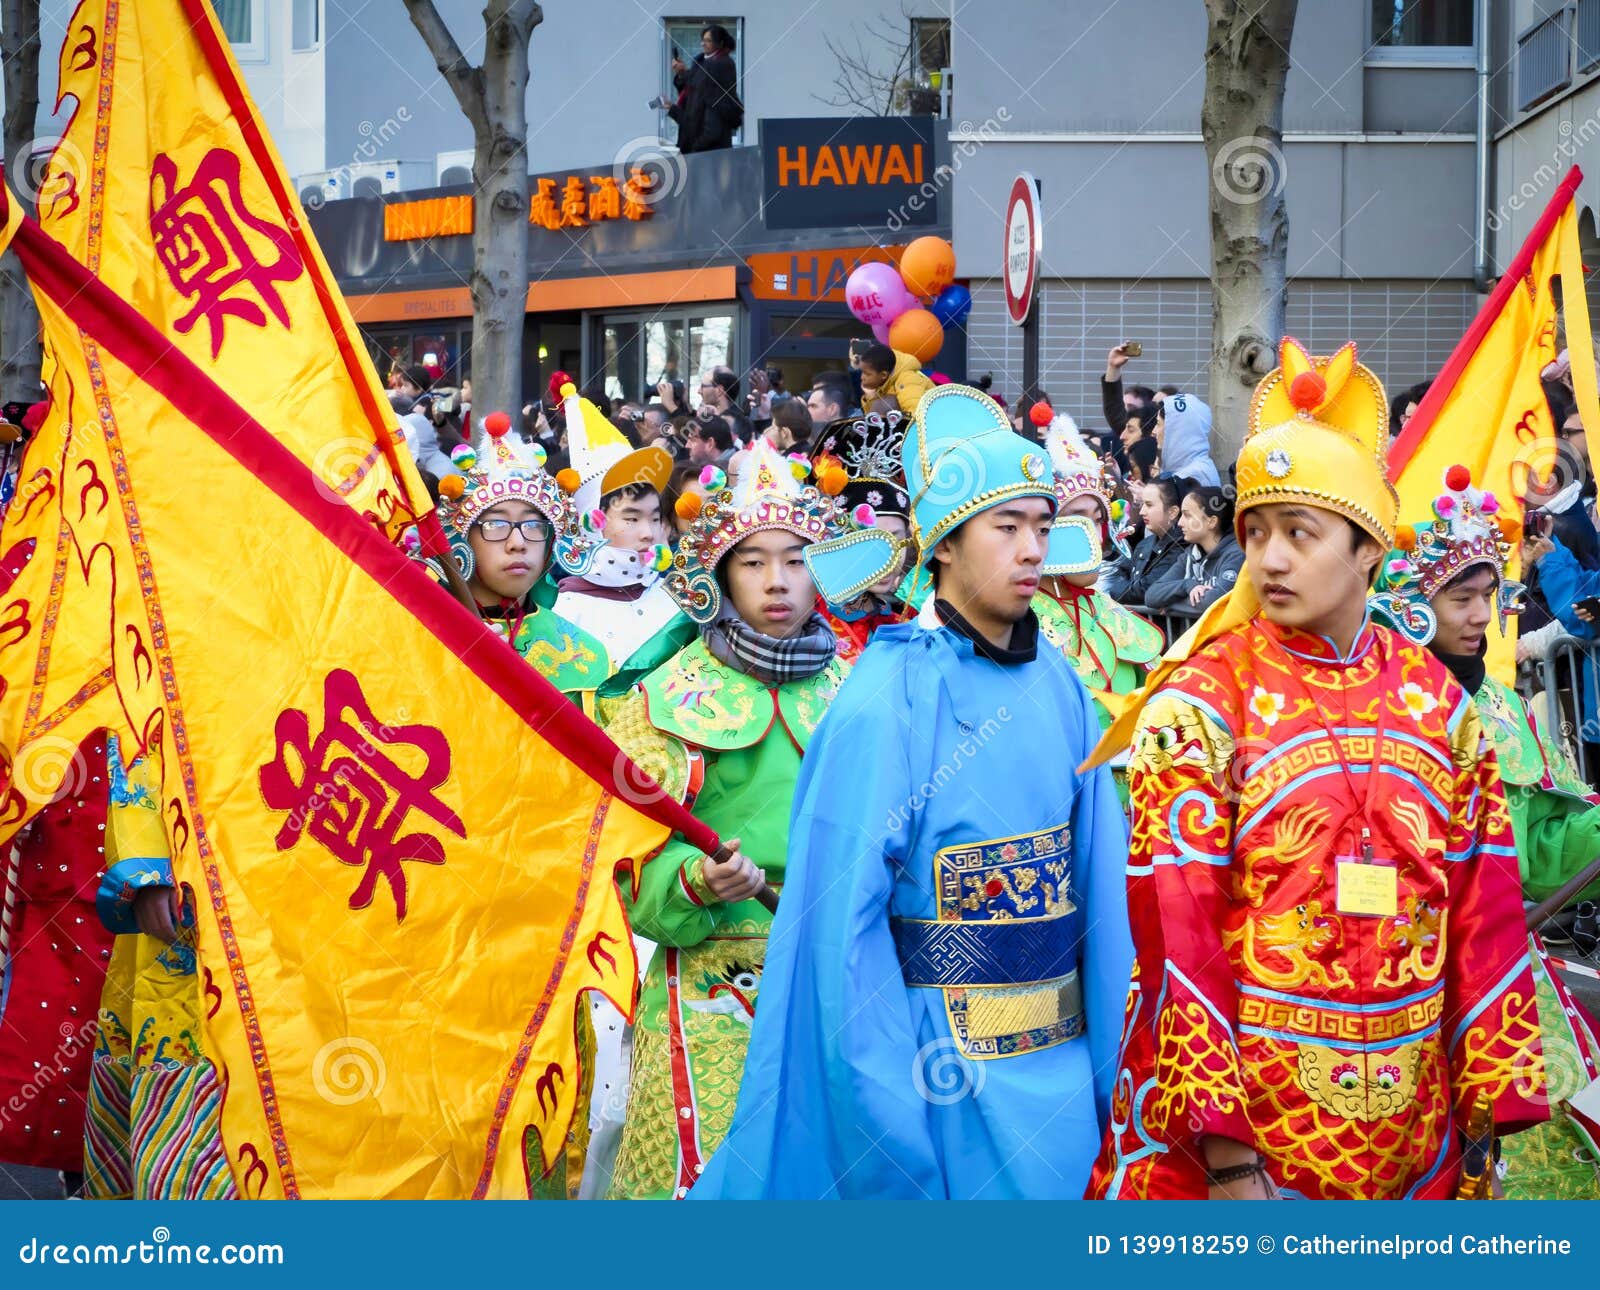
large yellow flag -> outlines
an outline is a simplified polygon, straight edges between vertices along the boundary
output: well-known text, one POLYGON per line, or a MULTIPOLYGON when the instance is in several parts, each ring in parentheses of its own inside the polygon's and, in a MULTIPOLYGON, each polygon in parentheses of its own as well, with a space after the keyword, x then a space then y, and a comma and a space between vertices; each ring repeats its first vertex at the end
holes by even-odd
POLYGON ((8 203, 6 233, 32 283, 42 316, 52 411, 30 447, 0 537, 0 848, 52 795, 65 759, 88 731, 105 726, 129 747, 160 750, 162 811, 178 880, 197 894, 199 964, 209 1004, 203 1043, 226 1088, 221 1131, 235 1181, 244 1196, 525 1196, 525 1135, 553 1161, 575 1106, 579 1077, 574 1021, 580 991, 595 989, 631 1010, 637 968, 613 872, 659 847, 682 813, 636 774, 615 747, 472 615, 462 609, 177 348, 8 203), (355 1095, 340 1074, 354 1061, 368 1070, 355 1095))
POLYGON ((396 532, 429 505, 413 463, 395 441, 397 422, 275 150, 268 138, 207 0, 82 0, 70 20, 60 56, 58 112, 72 99, 72 113, 38 183, 38 220, 46 233, 140 314, 357 509, 396 532))
MULTIPOLYGON (((1558 354, 1558 308, 1555 285, 1558 281, 1575 394, 1585 425, 1600 426, 1600 410, 1574 198, 1582 173, 1572 168, 1405 428, 1390 447, 1389 474, 1400 495, 1400 520, 1413 523, 1432 519, 1432 502, 1443 490, 1444 473, 1457 462, 1470 468, 1475 485, 1495 493, 1506 513, 1522 517, 1522 498, 1532 471, 1544 480, 1552 470, 1569 471, 1574 480, 1583 463, 1565 460, 1540 381, 1540 373, 1558 354)), ((1497 677, 1510 684, 1515 675, 1514 618, 1503 636, 1493 623, 1489 633, 1488 666, 1497 677)))

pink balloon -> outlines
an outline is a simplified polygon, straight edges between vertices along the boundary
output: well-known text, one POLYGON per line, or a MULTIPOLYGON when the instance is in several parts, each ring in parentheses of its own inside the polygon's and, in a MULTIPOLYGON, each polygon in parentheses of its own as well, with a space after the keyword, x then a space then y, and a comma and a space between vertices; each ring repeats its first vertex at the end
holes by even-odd
POLYGON ((853 315, 860 321, 869 325, 886 324, 915 304, 894 266, 880 262, 868 262, 858 266, 847 279, 846 288, 847 303, 853 315))
POLYGON ((884 314, 882 320, 886 324, 892 323, 906 312, 922 307, 922 302, 900 281, 898 285, 898 297, 886 302, 884 314))
POLYGON ((889 344, 889 339, 890 323, 886 322, 882 322, 873 324, 871 329, 873 335, 878 342, 884 344, 889 344))

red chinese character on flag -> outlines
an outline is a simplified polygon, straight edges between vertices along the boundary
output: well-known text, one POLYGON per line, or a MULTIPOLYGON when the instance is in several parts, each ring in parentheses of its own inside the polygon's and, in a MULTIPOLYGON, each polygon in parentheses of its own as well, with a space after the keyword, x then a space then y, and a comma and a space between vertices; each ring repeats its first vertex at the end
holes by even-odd
POLYGON ((450 776, 451 753, 445 735, 436 728, 421 725, 387 726, 378 723, 355 675, 339 668, 325 678, 322 729, 313 739, 307 714, 294 708, 281 711, 275 726, 276 758, 258 772, 262 797, 271 809, 290 813, 274 839, 280 852, 290 850, 307 834, 343 863, 366 868, 348 906, 358 910, 370 906, 380 877, 388 882, 396 907, 397 924, 405 919, 408 901, 404 862, 440 865, 445 861, 444 843, 436 836, 421 832, 399 835, 414 810, 460 837, 467 836, 462 821, 434 793, 450 776), (407 767, 421 765, 420 773, 410 774, 391 752, 398 754, 407 767))
POLYGON ((202 319, 209 325, 213 359, 221 354, 226 318, 233 315, 257 326, 266 326, 268 309, 285 328, 291 319, 275 284, 294 281, 304 273, 304 265, 290 231, 248 212, 242 200, 240 160, 226 149, 214 148, 204 156, 187 185, 180 185, 177 163, 165 153, 156 156, 150 174, 150 227, 154 248, 175 290, 193 302, 190 310, 172 324, 186 334, 202 319))

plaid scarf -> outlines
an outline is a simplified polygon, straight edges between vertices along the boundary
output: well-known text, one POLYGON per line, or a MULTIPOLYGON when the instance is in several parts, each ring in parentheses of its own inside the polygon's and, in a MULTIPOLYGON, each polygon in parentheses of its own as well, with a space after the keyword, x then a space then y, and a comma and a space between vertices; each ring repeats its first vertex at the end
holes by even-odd
POLYGON ((797 634, 782 639, 770 637, 753 629, 730 606, 721 618, 702 629, 707 648, 720 661, 769 687, 774 687, 810 677, 820 672, 836 657, 837 647, 835 635, 820 614, 813 611, 797 634))

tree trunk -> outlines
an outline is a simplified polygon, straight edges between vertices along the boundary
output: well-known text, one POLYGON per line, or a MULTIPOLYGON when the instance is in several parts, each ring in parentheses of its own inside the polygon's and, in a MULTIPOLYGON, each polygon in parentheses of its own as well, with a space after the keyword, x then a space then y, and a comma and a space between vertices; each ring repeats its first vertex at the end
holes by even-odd
MULTIPOLYGON (((32 171, 29 161, 34 139, 38 102, 38 65, 41 46, 39 0, 4 0, 0 5, 0 54, 4 60, 5 111, 2 125, 6 173, 15 199, 20 199, 27 214, 34 213, 32 171)), ((27 278, 14 251, 7 251, 0 259, 0 400, 35 402, 40 398, 41 361, 40 318, 27 278)))
POLYGON ((483 67, 470 67, 430 0, 404 0, 411 17, 474 129, 474 265, 470 282, 473 305, 472 367, 475 439, 480 433, 484 414, 502 409, 516 419, 522 406, 522 346, 526 307, 530 193, 528 170, 526 100, 530 69, 529 46, 533 29, 543 20, 541 6, 531 0, 489 0, 483 14, 487 30, 483 67))
POLYGON ((1206 0, 1209 22, 1201 125, 1210 175, 1213 323, 1209 394, 1213 412, 1213 454, 1224 474, 1242 445, 1253 386, 1276 365, 1275 349, 1285 327, 1288 220, 1284 195, 1286 169, 1282 146, 1283 100, 1297 0, 1206 0))

